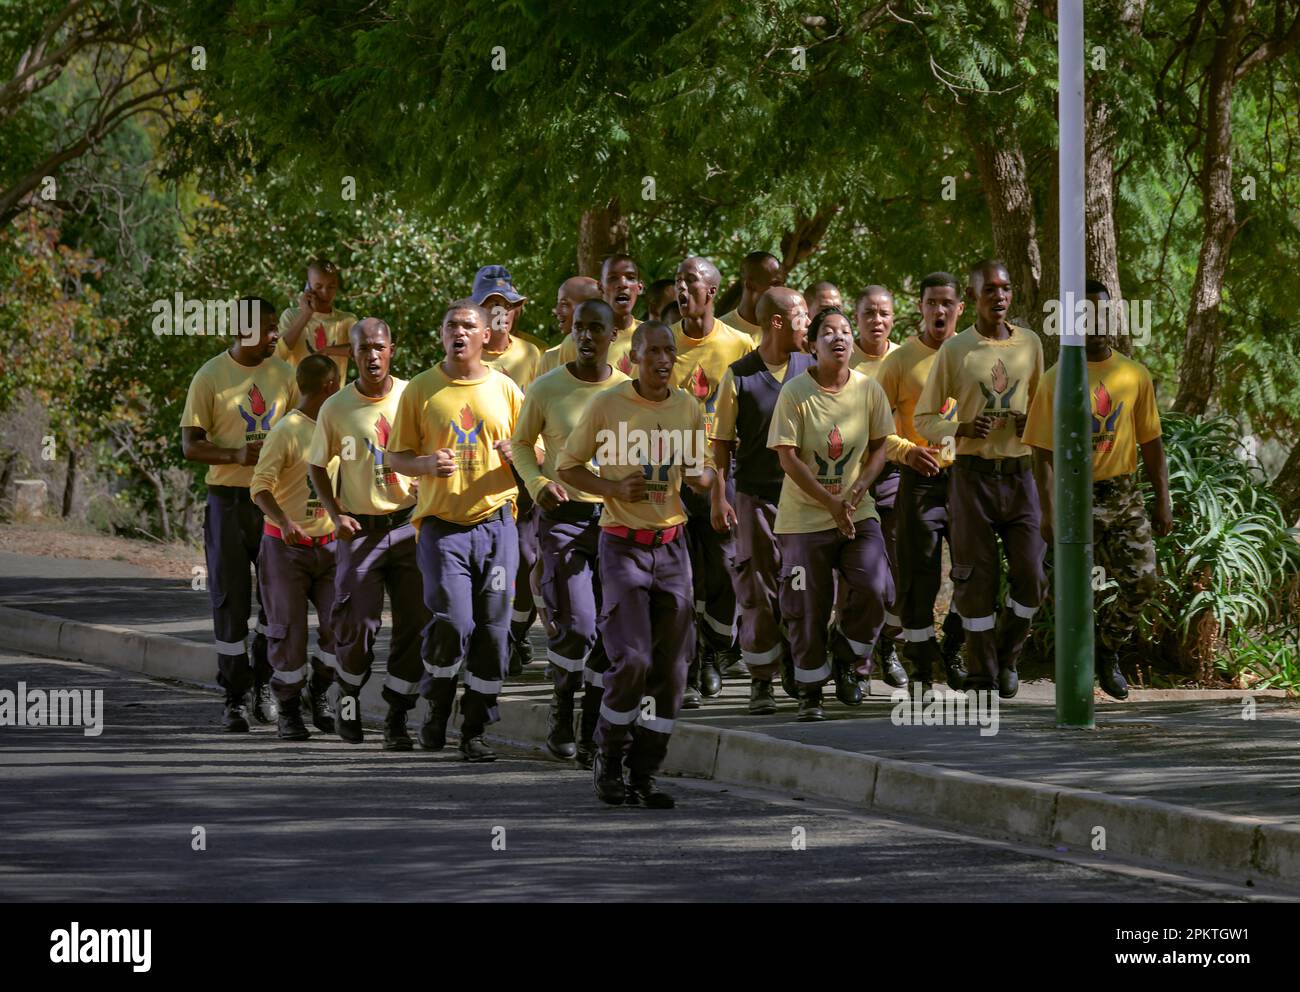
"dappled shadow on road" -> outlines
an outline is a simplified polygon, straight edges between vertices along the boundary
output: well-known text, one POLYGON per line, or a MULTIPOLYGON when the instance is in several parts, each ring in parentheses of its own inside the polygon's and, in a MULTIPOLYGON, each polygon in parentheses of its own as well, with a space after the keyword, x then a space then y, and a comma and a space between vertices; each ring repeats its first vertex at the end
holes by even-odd
MULTIPOLYGON (((106 717, 103 736, 88 739, 73 729, 0 729, 0 898, 15 900, 315 900, 452 901, 583 900, 991 900, 1017 897, 1092 900, 1123 897, 1136 883, 1012 850, 970 843, 785 798, 777 803, 737 795, 714 783, 665 782, 683 803, 672 812, 604 807, 595 800, 589 774, 521 751, 507 751, 492 765, 469 765, 455 751, 384 754, 375 733, 360 747, 320 735, 302 744, 280 743, 266 727, 244 735, 225 735, 215 727, 216 695, 72 663, 13 658, 3 663, 3 681, 105 689, 106 717)), ((1142 899, 1186 898, 1186 892, 1149 886, 1142 899)))

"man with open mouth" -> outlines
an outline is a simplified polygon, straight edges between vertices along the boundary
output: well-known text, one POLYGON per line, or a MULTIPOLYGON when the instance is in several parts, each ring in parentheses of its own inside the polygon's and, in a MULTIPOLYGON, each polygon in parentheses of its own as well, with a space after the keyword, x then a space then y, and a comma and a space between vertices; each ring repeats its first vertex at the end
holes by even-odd
POLYGON ((966 687, 982 690, 997 688, 1001 697, 1010 698, 1018 691, 1018 660, 1046 588, 1040 507, 1031 466, 1030 449, 1022 439, 1028 410, 1043 372, 1042 343, 1033 331, 1008 323, 1013 288, 1004 262, 985 259, 972 268, 966 293, 976 308, 976 324, 942 343, 916 406, 915 425, 928 441, 939 446, 955 444, 955 461, 949 494, 954 602, 965 630, 968 677, 966 687), (1001 567, 999 537, 1008 562, 1008 595, 1000 612, 997 604, 1001 567))
POLYGON ((598 549, 601 500, 564 482, 557 472, 557 459, 588 401, 629 378, 609 363, 611 343, 616 340, 613 309, 601 299, 580 302, 571 319, 576 358, 535 380, 528 390, 512 439, 515 469, 539 507, 539 543, 542 572, 541 588, 548 636, 548 670, 554 687, 546 744, 551 754, 560 759, 576 758, 580 767, 590 768, 595 755, 594 736, 608 660, 595 625, 601 602, 598 549), (574 740, 574 705, 576 692, 585 684, 577 745, 574 740), (545 460, 539 466, 535 446, 539 438, 545 443, 545 460))
MULTIPOLYGON (((688 517, 686 532, 695 583, 695 598, 699 632, 699 659, 691 666, 685 705, 690 708, 700 705, 700 695, 714 697, 721 692, 721 670, 740 661, 740 650, 736 640, 736 598, 731 576, 734 566, 734 546, 730 531, 720 532, 714 528, 710 503, 687 488, 681 493, 688 517)), ((752 338, 717 319, 712 311, 721 280, 717 269, 707 258, 693 257, 681 262, 676 273, 677 302, 682 318, 673 326, 677 356, 671 385, 684 389, 701 407, 706 430, 712 429, 721 380, 729 365, 755 349, 752 338)), ((728 480, 728 501, 734 500, 734 481, 728 480)))
POLYGON ((359 376, 321 407, 309 457, 315 489, 338 532, 334 623, 340 707, 335 722, 339 738, 352 744, 364 741, 359 699, 360 691, 370 676, 386 593, 393 624, 382 696, 388 705, 384 726, 383 749, 409 752, 413 747, 407 725, 407 713, 416 706, 421 675, 420 636, 428 621, 417 558, 417 534, 411 520, 417 502, 412 478, 395 471, 388 454, 392 427, 407 382, 390 374, 394 334, 386 322, 368 317, 351 328, 352 356, 359 376), (326 468, 337 458, 339 467, 339 489, 337 499, 326 468))
POLYGON ((597 749, 593 769, 597 796, 602 802, 670 809, 674 798, 657 787, 654 777, 664 758, 684 693, 689 657, 693 654, 692 567, 683 531, 687 515, 679 493, 683 482, 710 498, 717 479, 701 444, 705 429, 702 405, 671 385, 677 353, 674 333, 661 322, 645 322, 634 331, 632 350, 639 376, 599 392, 585 407, 560 456, 557 472, 564 483, 604 499, 599 547, 602 606, 598 625, 609 661, 596 736, 597 749), (591 471, 593 458, 600 474, 591 471))
POLYGON ((485 728, 499 718, 497 699, 507 674, 512 595, 519 553, 513 506, 518 492, 511 466, 501 450, 507 448, 524 398, 517 385, 507 376, 482 364, 482 352, 491 334, 489 314, 471 300, 461 300, 449 307, 442 320, 441 336, 446 358, 410 381, 400 398, 389 442, 389 456, 395 471, 418 478, 419 499, 414 517, 425 604, 432 618, 424 630, 422 654, 425 671, 419 690, 430 706, 419 734, 421 746, 433 751, 444 747, 458 676, 463 676, 461 751, 468 762, 494 761, 496 756, 483 739, 485 728))
MULTIPOLYGON (((899 483, 896 497, 897 611, 902 625, 904 659, 911 663, 913 676, 926 689, 932 683, 934 663, 938 659, 946 670, 949 687, 960 690, 966 674, 960 667, 960 650, 965 637, 960 618, 951 604, 944 622, 942 648, 935 639, 934 606, 942 581, 942 542, 948 539, 951 548, 949 500, 952 453, 930 444, 918 431, 914 419, 917 402, 941 345, 956 333, 956 324, 964 309, 957 277, 943 271, 928 274, 920 281, 921 330, 884 358, 877 378, 895 415, 899 446, 889 454, 899 462, 899 483)), ((947 399, 944 408, 953 414, 954 402, 947 399)))
POLYGON ((777 452, 784 475, 773 529, 781 543, 782 569, 779 604, 791 642, 800 699, 798 721, 823 721, 822 686, 834 675, 837 697, 847 705, 859 704, 855 670, 869 656, 883 624, 885 605, 892 600, 893 588, 878 515, 868 491, 885 462, 885 442, 895 429, 886 399, 875 381, 849 367, 854 344, 851 323, 841 309, 829 306, 814 317, 809 333, 817 364, 782 384, 772 417, 767 444, 777 452), (848 589, 837 624, 828 631, 837 573, 848 589))
POLYGON ((598 281, 590 277, 574 276, 563 281, 558 289, 556 305, 553 309, 561 339, 557 344, 543 352, 538 371, 538 377, 576 358, 569 337, 572 328, 575 309, 581 302, 603 298, 598 281))

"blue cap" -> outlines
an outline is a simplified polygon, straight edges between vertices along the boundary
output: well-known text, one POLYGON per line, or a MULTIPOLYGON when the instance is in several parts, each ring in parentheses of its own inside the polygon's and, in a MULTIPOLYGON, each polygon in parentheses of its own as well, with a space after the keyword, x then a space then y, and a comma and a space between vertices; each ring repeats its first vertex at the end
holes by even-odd
POLYGON ((528 298, 515 291, 510 273, 503 265, 488 265, 479 269, 475 277, 471 297, 481 307, 489 296, 501 296, 509 306, 525 302, 528 298))

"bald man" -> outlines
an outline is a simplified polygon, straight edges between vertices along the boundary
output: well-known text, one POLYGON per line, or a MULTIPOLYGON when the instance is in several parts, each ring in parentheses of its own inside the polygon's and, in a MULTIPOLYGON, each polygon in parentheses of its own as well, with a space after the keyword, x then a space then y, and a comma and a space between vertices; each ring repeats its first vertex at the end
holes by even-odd
POLYGON ((603 298, 600 283, 591 277, 576 276, 566 279, 557 290, 557 302, 553 311, 561 337, 561 341, 543 353, 539 366, 538 377, 574 359, 575 348, 570 335, 576 308, 581 302, 603 298))
POLYGON ((836 285, 827 281, 819 281, 810 285, 804 292, 805 300, 810 316, 815 316, 819 311, 828 307, 843 307, 842 297, 836 285))
POLYGON ((773 530, 783 476, 778 455, 766 445, 773 412, 782 385, 817 363, 803 348, 809 320, 804 299, 797 291, 774 286, 760 296, 756 309, 761 341, 758 349, 730 364, 723 378, 711 435, 716 469, 729 477, 734 456, 734 507, 721 491, 713 501, 712 514, 715 529, 735 528, 735 568, 731 575, 740 611, 740 649, 751 678, 749 713, 767 716, 777 711, 771 680, 780 673, 787 696, 798 699, 790 648, 782 634, 779 601, 780 548, 773 530))
POLYGON ((783 275, 780 260, 768 252, 756 251, 747 255, 742 263, 742 297, 737 308, 719 318, 726 324, 750 336, 756 347, 760 344, 761 329, 756 310, 758 301, 769 288, 782 285, 783 275))
MULTIPOLYGON (((689 671, 685 706, 699 706, 699 695, 715 696, 721 692, 721 669, 741 661, 735 630, 736 596, 730 579, 734 550, 730 532, 714 530, 709 499, 683 487, 682 495, 688 515, 686 529, 694 579, 697 620, 700 632, 698 658, 689 671)), ((675 279, 681 320, 673 327, 677 353, 671 385, 685 389, 702 407, 706 431, 712 431, 721 380, 730 364, 754 350, 752 338, 717 319, 712 309, 720 286, 720 274, 711 261, 702 257, 691 257, 679 264, 675 279)), ((734 482, 729 479, 728 501, 734 500, 734 482)))

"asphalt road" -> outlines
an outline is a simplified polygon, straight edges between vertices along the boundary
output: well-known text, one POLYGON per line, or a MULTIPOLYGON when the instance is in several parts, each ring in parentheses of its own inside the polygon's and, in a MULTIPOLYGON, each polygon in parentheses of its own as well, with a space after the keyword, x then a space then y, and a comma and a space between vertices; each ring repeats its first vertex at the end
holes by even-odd
POLYGON ((676 811, 605 807, 595 799, 589 775, 530 752, 510 751, 492 765, 468 765, 457 752, 386 754, 374 743, 353 747, 320 735, 301 745, 279 743, 269 727, 231 736, 217 729, 219 704, 215 694, 90 665, 11 654, 0 656, 0 687, 103 689, 104 732, 92 739, 76 728, 0 727, 0 900, 400 901, 533 900, 886 901, 1181 901, 1247 897, 1249 891, 1092 860, 973 838, 814 802, 740 791, 716 783, 665 780, 680 801, 676 811), (207 849, 194 851, 195 827, 202 827, 207 849))

